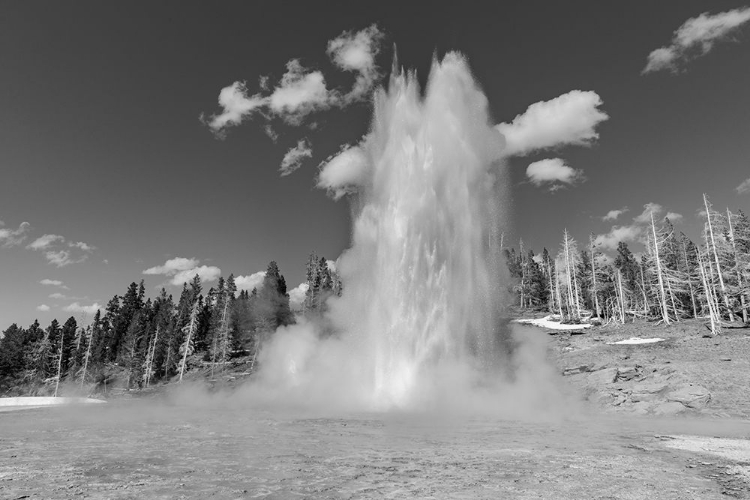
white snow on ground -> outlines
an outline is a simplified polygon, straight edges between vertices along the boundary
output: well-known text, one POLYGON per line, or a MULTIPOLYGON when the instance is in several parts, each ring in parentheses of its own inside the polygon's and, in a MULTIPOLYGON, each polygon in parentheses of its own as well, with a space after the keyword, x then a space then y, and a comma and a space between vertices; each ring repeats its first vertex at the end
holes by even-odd
POLYGON ((542 318, 530 319, 518 319, 514 322, 525 324, 530 324, 539 327, 556 330, 578 330, 592 327, 592 324, 563 324, 558 321, 554 321, 551 316, 546 316, 542 318))
POLYGON ((7 406, 44 406, 68 404, 92 404, 105 403, 106 401, 97 399, 78 397, 79 398, 69 397, 0 397, 0 407, 7 406))
POLYGON ((637 337, 630 337, 632 338, 614 342, 607 342, 608 345, 624 345, 645 344, 654 343, 663 341, 666 339, 658 338, 647 338, 645 339, 637 337))

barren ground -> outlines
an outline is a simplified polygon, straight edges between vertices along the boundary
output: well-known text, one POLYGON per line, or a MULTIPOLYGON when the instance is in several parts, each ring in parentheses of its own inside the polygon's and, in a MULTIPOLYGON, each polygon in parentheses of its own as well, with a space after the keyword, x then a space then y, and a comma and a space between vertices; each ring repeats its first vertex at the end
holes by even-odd
POLYGON ((0 413, 0 499, 140 498, 412 498, 675 499, 750 498, 750 370, 748 352, 750 339, 742 333, 706 339, 699 324, 683 324, 665 328, 644 325, 595 328, 582 335, 560 334, 548 337, 551 352, 566 380, 598 408, 602 416, 555 423, 510 421, 487 418, 452 419, 410 413, 330 415, 218 406, 214 408, 142 400, 112 401, 109 405, 75 408, 46 408, 0 413), (634 336, 666 338, 664 343, 636 346, 607 345, 612 341, 634 336))

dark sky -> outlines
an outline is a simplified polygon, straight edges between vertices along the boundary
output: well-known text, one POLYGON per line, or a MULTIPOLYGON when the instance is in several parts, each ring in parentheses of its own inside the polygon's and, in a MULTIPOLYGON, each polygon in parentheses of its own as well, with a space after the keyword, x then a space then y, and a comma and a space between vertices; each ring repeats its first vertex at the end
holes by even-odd
POLYGON ((678 75, 665 71, 641 74, 650 52, 671 42, 673 32, 691 17, 744 7, 742 3, 728 1, 614 2, 533 2, 451 3, 441 8, 433 2, 376 3, 332 2, 41 2, 5 1, 0 23, 0 219, 11 232, 28 221, 24 242, 0 248, 0 327, 71 316, 65 306, 101 304, 144 277, 150 294, 169 277, 142 273, 174 257, 195 258, 200 265, 220 267, 223 275, 252 275, 276 259, 291 288, 303 281, 306 256, 312 250, 334 260, 349 244, 349 209, 345 200, 333 201, 314 185, 318 164, 344 144, 355 142, 367 131, 370 110, 367 102, 318 114, 315 129, 272 123, 279 136, 275 144, 264 132, 257 117, 229 130, 225 140, 218 140, 198 117, 219 112, 217 100, 220 89, 244 79, 253 93, 262 74, 278 81, 291 58, 325 73, 328 86, 351 86, 352 75, 338 72, 326 55, 327 41, 349 30, 360 30, 374 23, 386 34, 377 62, 386 71, 397 45, 399 63, 426 78, 433 54, 455 49, 467 54, 475 76, 487 94, 495 121, 510 121, 534 102, 549 100, 574 89, 596 91, 610 119, 597 128, 601 138, 591 147, 571 147, 510 160, 515 230, 508 239, 523 238, 527 247, 557 249, 564 227, 583 242, 591 231, 605 235, 613 225, 629 225, 648 202, 680 215, 675 226, 695 239, 699 237, 701 193, 707 193, 717 208, 750 211, 750 194, 735 190, 750 174, 750 30, 745 26, 703 56, 687 62, 678 75), (558 157, 585 174, 586 182, 553 192, 525 181, 526 167, 535 160, 558 157), (285 152, 304 136, 311 140, 314 152, 294 174, 282 178, 277 170, 285 152), (47 233, 65 237, 54 244, 74 262, 60 267, 28 244, 47 233), (608 211, 628 207, 616 222, 600 220, 608 211), (65 287, 40 284, 43 279, 61 281, 65 287))

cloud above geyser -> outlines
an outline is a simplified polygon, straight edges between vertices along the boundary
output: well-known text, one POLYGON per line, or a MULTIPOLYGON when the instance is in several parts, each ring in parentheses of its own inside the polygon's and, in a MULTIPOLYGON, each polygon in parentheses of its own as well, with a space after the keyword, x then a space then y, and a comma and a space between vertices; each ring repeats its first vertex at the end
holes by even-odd
POLYGON ((312 150, 307 139, 302 139, 298 141, 297 145, 289 149, 282 160, 280 168, 281 176, 285 176, 290 174, 300 168, 304 159, 312 157, 312 150))
POLYGON ((29 231, 31 226, 28 222, 22 222, 17 229, 4 228, 4 223, 0 220, 0 246, 7 248, 20 245, 24 242, 27 237, 27 232, 29 231))
POLYGON ((624 207, 620 209, 611 210, 604 216, 601 219, 604 221, 615 220, 621 215, 625 213, 629 210, 628 207, 624 207))
POLYGON ((36 310, 43 312, 46 312, 50 310, 50 307, 45 304, 41 304, 36 307, 36 310))
POLYGON ((742 25, 750 21, 750 7, 744 7, 712 15, 704 13, 694 18, 689 19, 675 31, 670 45, 656 49, 649 54, 646 67, 642 70, 642 74, 663 70, 668 70, 675 74, 679 72, 680 66, 696 58, 708 54, 713 48, 716 42, 729 38, 730 35, 739 30, 742 25))
POLYGON ((643 211, 633 218, 633 223, 629 225, 614 225, 608 233, 596 236, 594 243, 604 249, 615 250, 620 241, 625 242, 644 241, 646 232, 650 225, 652 214, 655 222, 659 222, 667 218, 674 222, 678 221, 684 217, 680 214, 675 212, 667 212, 666 215, 662 216, 665 210, 663 206, 657 203, 650 202, 643 205, 643 211))
MULTIPOLYGON (((286 64, 286 71, 272 90, 267 76, 259 78, 259 92, 249 95, 246 82, 237 81, 221 90, 218 102, 223 111, 209 117, 200 117, 217 135, 222 136, 227 127, 238 125, 247 118, 258 115, 266 122, 277 117, 290 125, 300 125, 308 114, 333 107, 342 107, 366 98, 381 76, 375 63, 375 57, 379 52, 383 34, 375 24, 357 32, 344 32, 338 37, 328 42, 327 52, 333 63, 339 70, 357 73, 355 82, 349 91, 328 88, 323 71, 305 68, 298 59, 291 59, 286 64)), ((276 134, 267 124, 262 127, 268 136, 275 140, 276 134)))
POLYGON ((385 35, 380 31, 376 25, 372 25, 358 32, 344 32, 338 37, 328 42, 327 53, 335 65, 345 71, 358 72, 354 86, 349 93, 344 96, 344 100, 348 102, 360 100, 370 93, 381 76, 375 62, 376 57, 380 50, 380 45, 385 35))
POLYGON ((42 251, 48 263, 59 267, 63 267, 72 264, 81 263, 87 260, 88 256, 97 248, 84 242, 67 241, 63 236, 54 234, 44 234, 25 247, 35 251, 42 251))
POLYGON ((538 187, 545 186, 553 192, 566 186, 571 186, 584 180, 583 174, 581 170, 577 170, 565 165, 563 160, 559 158, 545 159, 530 164, 527 168, 526 175, 530 182, 538 187))
POLYGON ((260 271, 250 275, 244 276, 239 276, 235 278, 235 284, 238 290, 242 290, 251 291, 254 289, 261 289, 266 272, 264 271, 260 271))
POLYGON ((364 150, 364 140, 360 146, 345 146, 337 153, 321 163, 317 186, 327 190, 334 199, 338 199, 348 193, 353 192, 364 183, 369 166, 369 162, 364 150))
POLYGON ((504 152, 506 156, 523 156, 539 150, 569 145, 589 145, 600 136, 595 129, 597 125, 608 119, 608 115, 597 108, 603 104, 598 94, 592 91, 574 90, 548 101, 541 101, 530 105, 524 113, 515 117, 511 123, 501 123, 495 126, 505 137, 507 145, 504 152))
POLYGON ((200 265, 200 260, 193 258, 176 257, 168 260, 162 265, 149 268, 142 272, 146 275, 163 275, 170 278, 168 283, 175 286, 178 286, 191 281, 197 274, 203 283, 217 280, 221 275, 221 269, 215 266, 200 265))
POLYGON ((741 183, 735 188, 738 194, 741 194, 750 193, 750 178, 748 178, 741 183))
POLYGON ((75 302, 71 304, 62 308, 62 310, 66 312, 77 313, 83 313, 87 314, 92 315, 103 307, 96 302, 90 305, 83 305, 75 302))

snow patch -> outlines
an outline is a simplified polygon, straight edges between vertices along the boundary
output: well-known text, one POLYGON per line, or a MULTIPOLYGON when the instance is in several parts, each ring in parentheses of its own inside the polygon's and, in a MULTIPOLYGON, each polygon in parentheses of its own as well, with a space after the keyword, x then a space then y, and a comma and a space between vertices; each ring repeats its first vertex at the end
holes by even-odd
POLYGON ((564 324, 559 322, 559 320, 556 321, 551 314, 542 318, 530 319, 516 319, 515 322, 523 324, 530 324, 539 327, 556 330, 577 330, 589 328, 593 325, 585 323, 577 324, 564 324))
POLYGON ((636 337, 630 337, 632 338, 614 342, 607 342, 608 345, 626 345, 647 344, 654 343, 666 340, 662 338, 645 338, 647 339, 636 337))
POLYGON ((0 397, 0 407, 5 406, 44 406, 70 404, 93 404, 106 403, 106 401, 92 398, 74 397, 0 397))

